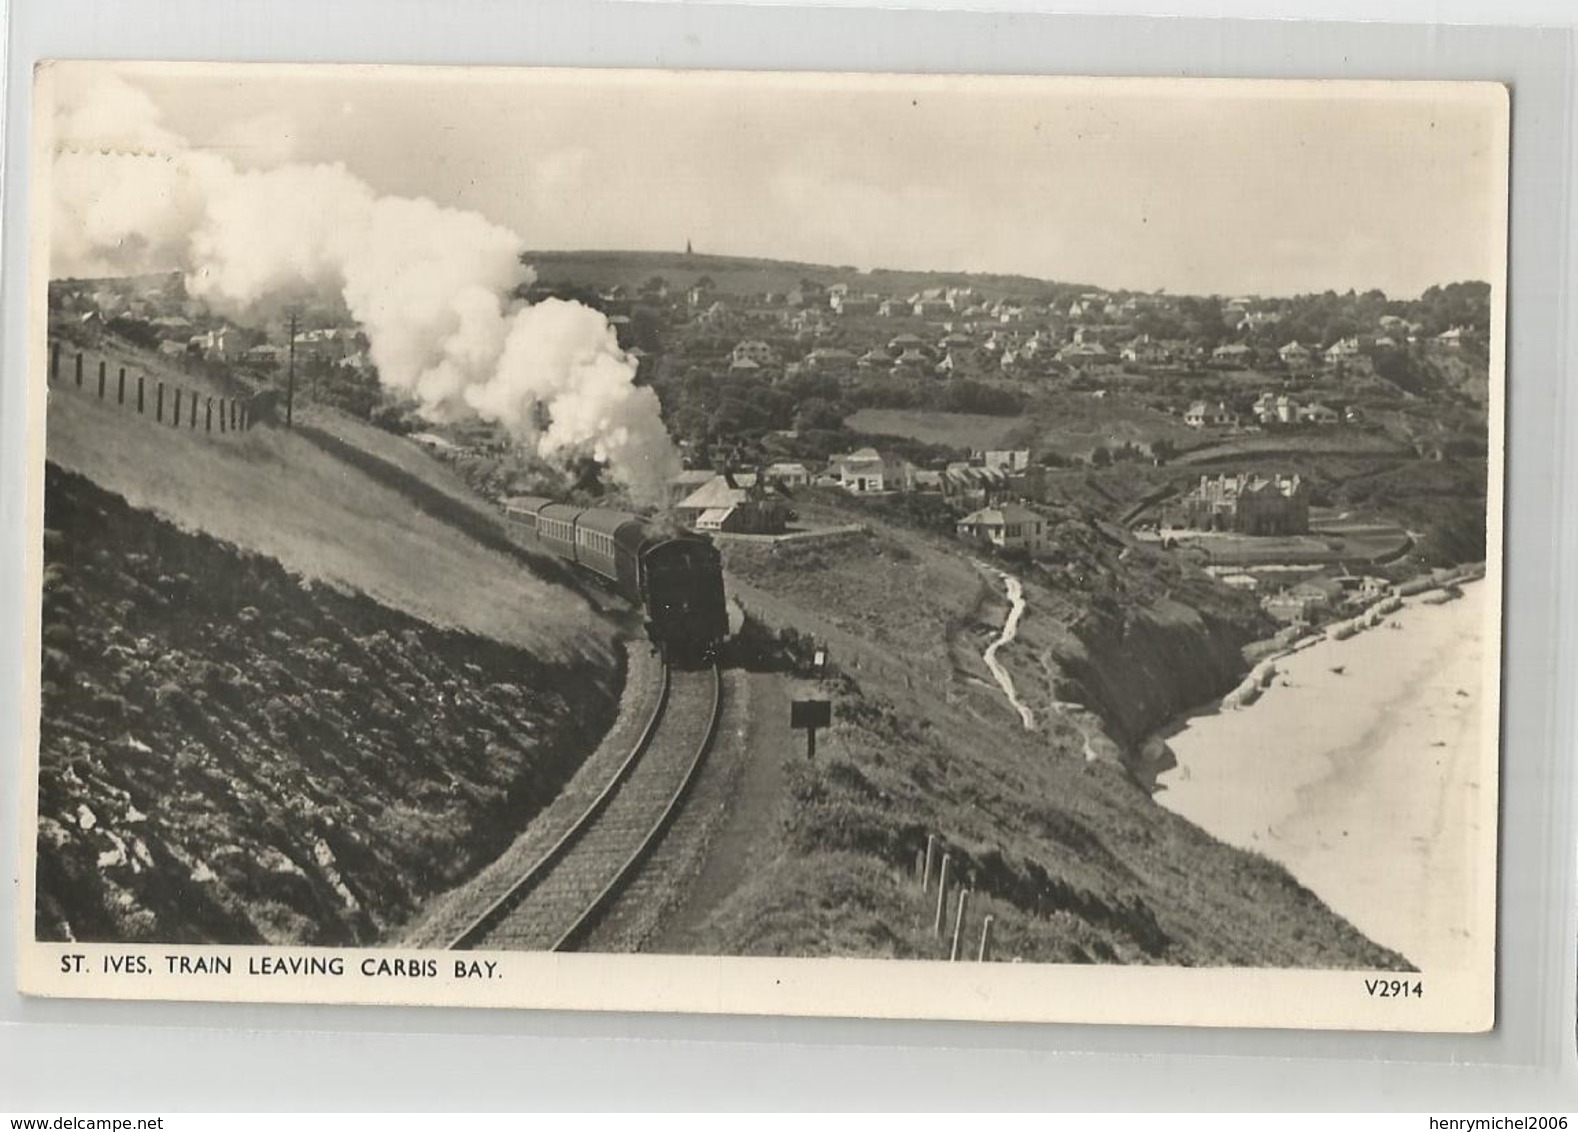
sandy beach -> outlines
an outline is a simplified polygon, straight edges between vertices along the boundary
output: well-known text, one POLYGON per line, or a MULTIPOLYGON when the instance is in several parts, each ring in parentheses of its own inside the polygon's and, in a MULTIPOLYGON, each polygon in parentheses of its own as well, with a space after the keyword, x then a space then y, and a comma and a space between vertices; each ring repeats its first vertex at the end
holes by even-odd
POLYGON ((1414 599, 1384 624, 1345 641, 1326 640, 1277 662, 1278 674, 1258 703, 1248 708, 1201 713, 1168 738, 1180 765, 1162 778, 1158 801, 1226 842, 1272 857, 1374 941, 1397 950, 1423 971, 1463 970, 1485 961, 1494 933, 1487 888, 1493 881, 1495 753, 1487 734, 1485 651, 1487 586, 1465 585, 1463 598, 1436 606, 1414 599))

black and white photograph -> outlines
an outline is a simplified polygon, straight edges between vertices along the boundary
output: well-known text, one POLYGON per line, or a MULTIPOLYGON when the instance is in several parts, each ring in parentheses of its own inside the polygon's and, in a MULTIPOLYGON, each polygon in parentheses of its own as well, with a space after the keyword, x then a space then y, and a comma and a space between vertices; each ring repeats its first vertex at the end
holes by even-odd
POLYGON ((1494 1024, 1509 97, 1498 83, 1109 78, 54 61, 36 71, 28 383, 35 408, 36 742, 21 761, 34 814, 21 890, 21 989, 49 996, 408 1004, 1471 1032, 1494 1024))

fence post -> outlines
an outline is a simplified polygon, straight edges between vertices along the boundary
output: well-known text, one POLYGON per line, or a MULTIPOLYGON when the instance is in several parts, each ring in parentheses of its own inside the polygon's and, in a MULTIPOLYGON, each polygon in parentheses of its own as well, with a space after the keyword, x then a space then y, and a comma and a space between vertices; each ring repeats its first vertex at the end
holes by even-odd
POLYGON ((220 403, 219 422, 219 430, 222 435, 226 432, 226 418, 228 410, 228 402, 222 398, 220 403))
POLYGON ((179 428, 181 423, 182 409, 182 397, 183 389, 178 386, 173 388, 173 405, 172 422, 175 427, 179 428))
POLYGON ((213 400, 211 396, 205 400, 205 432, 212 432, 213 418, 213 400))
POLYGON ((60 352, 60 344, 58 340, 50 343, 48 383, 52 384, 57 383, 60 352))
POLYGON ((925 854, 924 850, 918 847, 915 854, 915 875, 922 888, 923 894, 925 891, 926 880, 925 873, 925 854))
POLYGON ((241 410, 241 425, 243 431, 249 431, 251 427, 250 412, 250 406, 244 405, 241 410))
POLYGON ((100 400, 104 399, 106 388, 106 362, 102 359, 98 362, 97 385, 97 395, 100 400))
POLYGON ((125 367, 121 366, 118 371, 117 394, 117 405, 124 405, 125 401, 126 385, 126 374, 125 367))
POLYGON ((190 405, 189 426, 191 429, 195 430, 197 422, 198 404, 198 395, 196 391, 191 391, 189 394, 190 405))
POLYGON ((75 360, 75 384, 79 389, 82 385, 83 377, 83 353, 78 350, 75 360))
POLYGON ((987 914, 983 921, 977 960, 979 962, 987 962, 990 957, 991 932, 995 917, 991 914, 987 914))
POLYGON ((951 854, 945 852, 942 857, 939 879, 933 933, 935 937, 941 938, 946 914, 946 905, 951 863, 951 854))
POLYGON ((165 386, 163 381, 158 381, 156 387, 156 397, 155 410, 156 422, 163 423, 163 414, 165 395, 165 386))
POLYGON ((922 882, 922 893, 929 892, 930 881, 935 855, 937 839, 935 834, 928 834, 925 852, 925 861, 922 882))
POLYGON ((965 888, 960 889, 950 951, 950 961, 957 961, 959 957, 962 927, 966 914, 969 894, 969 890, 965 888))

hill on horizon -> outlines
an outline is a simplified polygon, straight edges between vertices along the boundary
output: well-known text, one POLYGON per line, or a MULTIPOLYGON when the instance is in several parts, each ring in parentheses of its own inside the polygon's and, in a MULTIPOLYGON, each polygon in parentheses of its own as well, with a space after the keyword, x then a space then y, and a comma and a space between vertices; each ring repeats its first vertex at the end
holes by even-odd
POLYGON ((635 290, 654 275, 661 275, 670 286, 689 287, 706 275, 720 292, 736 294, 789 291, 806 278, 827 286, 844 282, 853 290, 908 294, 927 287, 968 286, 996 292, 1029 295, 1055 290, 1105 290, 1088 284, 1001 273, 877 268, 865 270, 852 265, 834 265, 756 257, 699 253, 589 249, 585 250, 524 252, 521 259, 536 270, 540 284, 577 283, 607 287, 617 284, 635 290))

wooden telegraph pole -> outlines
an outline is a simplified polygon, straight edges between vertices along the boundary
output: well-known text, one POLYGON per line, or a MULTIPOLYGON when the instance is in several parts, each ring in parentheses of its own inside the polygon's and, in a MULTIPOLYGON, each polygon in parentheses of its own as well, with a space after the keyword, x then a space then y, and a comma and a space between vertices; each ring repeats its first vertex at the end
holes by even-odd
POLYGON ((288 429, 293 426, 293 404, 295 377, 295 347, 298 315, 293 310, 290 316, 288 335, 288 366, 286 412, 286 424, 288 429))

